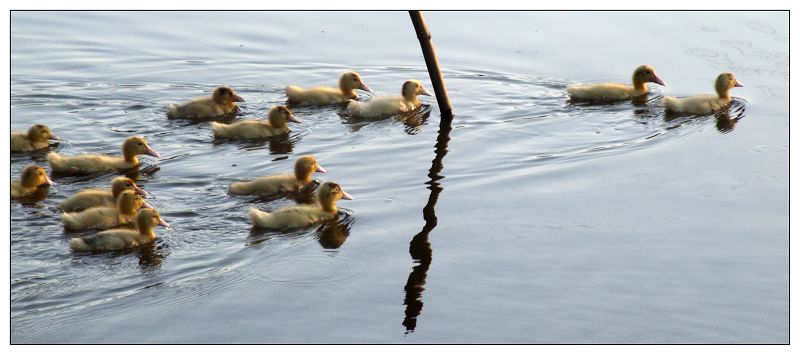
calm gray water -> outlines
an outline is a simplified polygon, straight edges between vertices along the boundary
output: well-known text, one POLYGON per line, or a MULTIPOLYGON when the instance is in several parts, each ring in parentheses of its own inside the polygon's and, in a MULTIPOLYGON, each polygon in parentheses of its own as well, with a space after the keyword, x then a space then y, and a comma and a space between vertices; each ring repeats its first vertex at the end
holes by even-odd
MULTIPOLYGON (((396 94, 405 79, 418 79, 431 86, 407 12, 68 12, 13 12, 12 21, 11 129, 24 130, 34 122, 46 123, 65 140, 55 150, 67 155, 91 152, 116 153, 124 137, 144 134, 163 159, 145 159, 138 183, 154 195, 149 200, 174 227, 156 230, 159 238, 153 246, 129 252, 88 255, 71 255, 67 241, 77 233, 64 233, 55 205, 81 188, 105 186, 114 174, 59 178, 46 199, 31 206, 11 202, 11 343, 788 343, 788 69, 788 13, 766 12, 567 12, 435 12, 426 14, 456 113, 451 130, 439 131, 439 112, 434 100, 414 114, 372 122, 353 122, 335 107, 301 108, 294 113, 304 121, 285 139, 246 143, 213 141, 209 123, 166 119, 164 104, 207 94, 218 84, 233 85, 246 100, 240 117, 263 117, 269 107, 283 102, 285 85, 334 84, 342 71, 355 68, 378 94, 396 94), (226 185, 241 179, 291 170, 295 157, 313 153, 330 172, 315 177, 338 182, 357 199, 338 203, 344 212, 336 223, 283 233, 252 230, 245 213, 252 206, 269 210, 294 203, 227 196, 226 185), (655 88, 648 102, 574 106, 566 101, 565 85, 578 82, 627 81, 635 65, 650 63, 669 86, 655 88), (720 116, 665 118, 660 96, 711 92, 715 76, 730 70, 747 86, 733 91, 736 101, 729 112, 720 116)), ((9 171, 13 179, 32 160, 44 165, 43 154, 13 154, 9 171)))

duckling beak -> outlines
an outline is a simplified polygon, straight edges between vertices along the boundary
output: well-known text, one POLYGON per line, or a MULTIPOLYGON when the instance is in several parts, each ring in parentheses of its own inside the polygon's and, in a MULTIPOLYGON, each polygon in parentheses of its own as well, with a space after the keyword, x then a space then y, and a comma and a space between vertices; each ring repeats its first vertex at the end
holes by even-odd
POLYGON ((342 195, 341 199, 346 200, 354 200, 354 197, 348 193, 343 190, 342 191, 342 195))
POLYGON ((302 123, 302 121, 295 116, 291 114, 287 117, 287 121, 293 122, 296 123, 302 123))
POLYGON ((150 196, 150 194, 146 191, 143 189, 139 187, 134 185, 134 189, 136 192, 137 193, 142 196, 150 196))
POLYGON ((46 183, 51 186, 56 186, 57 184, 52 180, 51 180, 49 176, 46 176, 46 183))
POLYGON ((160 217, 159 218, 159 225, 163 226, 167 228, 171 227, 170 226, 167 222, 160 217))
POLYGON ((56 135, 51 133, 50 136, 50 140, 59 140, 60 142, 61 138, 60 137, 56 135))
POLYGON ((666 85, 663 80, 654 73, 653 74, 653 78, 652 82, 658 84, 662 86, 666 86, 666 85))
POLYGON ((323 173, 327 173, 327 170, 325 169, 321 166, 317 164, 317 170, 316 168, 315 172, 323 173))
POLYGON ((141 208, 154 209, 152 205, 151 205, 145 201, 143 201, 141 208))
POLYGON ((144 154, 152 156, 158 158, 160 158, 160 154, 156 151, 150 147, 148 146, 146 150, 145 149, 144 154))
POLYGON ((359 88, 359 89, 370 93, 374 93, 372 89, 370 89, 367 85, 362 82, 360 87, 359 88))
POLYGON ((245 102, 245 101, 242 97, 237 94, 233 94, 233 101, 236 102, 245 102))
POLYGON ((744 85, 737 80, 736 81, 734 87, 744 87, 744 85))
POLYGON ((429 96, 433 96, 427 89, 423 87, 422 90, 423 91, 419 94, 422 95, 429 96))

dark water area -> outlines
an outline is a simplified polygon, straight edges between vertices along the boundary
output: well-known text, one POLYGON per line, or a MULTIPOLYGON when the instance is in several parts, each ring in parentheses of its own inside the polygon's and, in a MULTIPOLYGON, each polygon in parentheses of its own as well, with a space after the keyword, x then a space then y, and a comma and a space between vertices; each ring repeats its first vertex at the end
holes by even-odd
MULTIPOLYGON (((33 123, 45 123, 64 140, 52 149, 62 154, 117 153, 126 136, 143 135, 162 158, 144 157, 141 171, 129 174, 152 195, 147 199, 173 227, 157 229, 155 244, 123 253, 72 254, 68 238, 88 234, 63 231, 56 204, 83 188, 107 186, 116 173, 58 178, 45 199, 29 205, 11 201, 11 342, 17 343, 789 343, 788 12, 426 12, 455 113, 451 128, 440 130, 440 111, 431 97, 419 111, 376 121, 354 120, 338 107, 300 107, 293 112, 301 120, 286 137, 250 142, 214 140, 208 121, 167 120, 165 104, 209 94, 216 85, 228 84, 246 99, 239 114, 222 121, 264 117, 270 106, 285 103, 284 86, 334 85, 341 72, 355 69, 378 95, 398 94, 403 81, 416 78, 432 89, 407 12, 12 12, 11 17, 11 130, 26 130, 33 123), (227 185, 244 179, 291 171, 296 157, 312 153, 328 171, 315 179, 336 181, 357 199, 338 202, 341 212, 335 222, 284 232, 252 229, 246 213, 252 206, 269 211, 296 203, 291 200, 228 196, 227 185), (627 81, 638 64, 652 64, 668 86, 655 86, 646 100, 594 105, 567 102, 566 85, 583 82, 627 81), (731 70, 746 87, 734 89, 730 109, 712 116, 665 116, 660 97, 712 92, 716 74, 731 70)), ((45 153, 10 155, 10 177, 14 180, 28 163, 46 166, 45 153)))

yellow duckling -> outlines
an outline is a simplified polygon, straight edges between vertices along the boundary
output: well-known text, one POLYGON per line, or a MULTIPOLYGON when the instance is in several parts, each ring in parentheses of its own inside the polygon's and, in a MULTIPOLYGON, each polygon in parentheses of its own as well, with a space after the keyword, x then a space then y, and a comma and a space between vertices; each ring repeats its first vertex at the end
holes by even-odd
POLYGON ((633 86, 615 83, 586 84, 582 85, 568 85, 567 92, 572 100, 587 101, 611 101, 626 100, 645 95, 649 92, 644 83, 650 82, 665 86, 663 80, 656 75, 655 71, 652 67, 645 65, 641 65, 635 69, 632 78, 633 86))
POLYGON ((308 89, 304 89, 294 85, 287 86, 285 90, 289 102, 294 105, 322 105, 342 103, 350 99, 358 98, 354 91, 357 89, 372 93, 373 92, 362 80, 359 74, 355 72, 345 72, 340 77, 338 88, 320 86, 308 89))
POLYGON ((231 194, 240 195, 261 195, 265 196, 275 194, 295 191, 310 184, 312 180, 311 177, 314 172, 324 173, 328 171, 321 167, 313 156, 303 156, 297 159, 294 168, 294 175, 289 174, 285 174, 266 176, 245 182, 238 182, 231 184, 229 190, 231 194))
POLYGON ((402 96, 379 97, 367 102, 349 101, 347 108, 348 112, 351 116, 365 118, 371 118, 392 115, 401 113, 411 111, 419 107, 421 103, 417 97, 418 95, 433 96, 428 90, 422 86, 421 82, 416 80, 409 80, 403 84, 401 92, 402 96))
POLYGON ((11 181, 11 199, 19 199, 36 191, 40 186, 45 185, 55 186, 56 185, 48 176, 44 168, 36 165, 28 165, 21 173, 20 181, 11 181))
POLYGON ((48 140, 58 140, 60 138, 53 134, 48 126, 41 124, 35 124, 29 128, 28 133, 18 132, 12 132, 11 135, 10 148, 11 152, 26 152, 48 148, 49 144, 48 140))
POLYGON ((147 208, 143 208, 136 213, 135 224, 136 230, 122 228, 103 231, 89 237, 71 238, 70 243, 71 249, 76 252, 92 252, 121 250, 134 247, 152 242, 156 237, 153 230, 156 225, 168 227, 170 226, 162 219, 157 211, 147 208))
POLYGON ((346 192, 336 182, 325 182, 320 187, 318 193, 318 203, 314 205, 299 205, 280 209, 270 213, 261 211, 254 208, 250 210, 249 216, 254 226, 263 228, 280 229, 296 228, 308 226, 315 223, 335 218, 338 211, 336 201, 340 199, 353 200, 352 196, 346 192))
POLYGON ((676 98, 671 96, 667 96, 662 99, 666 113, 701 114, 710 114, 728 105, 731 101, 730 90, 734 87, 744 87, 735 77, 732 73, 722 73, 717 78, 715 82, 715 90, 717 95, 706 94, 704 95, 696 95, 684 98, 676 98))
POLYGON ((130 223, 140 208, 152 208, 142 197, 133 190, 125 190, 119 196, 115 207, 93 207, 80 212, 66 213, 61 213, 61 218, 64 224, 65 229, 70 230, 99 229, 106 229, 130 223))
POLYGON ((231 88, 226 86, 222 86, 215 89, 211 96, 198 98, 182 104, 168 104, 168 118, 196 118, 194 119, 216 117, 238 111, 239 107, 236 103, 246 101, 231 88))
POLYGON ((97 172, 118 169, 127 169, 139 166, 140 163, 137 155, 146 154, 160 159, 160 154, 153 149, 149 147, 147 143, 143 137, 130 137, 124 141, 122 148, 123 156, 95 155, 81 155, 73 157, 62 156, 55 152, 51 152, 47 155, 47 159, 54 173, 68 173, 73 174, 97 172))
POLYGON ((274 106, 268 111, 268 121, 256 120, 244 120, 236 123, 228 124, 215 122, 211 122, 214 137, 221 138, 233 138, 252 139, 267 138, 272 136, 284 134, 290 131, 287 125, 287 120, 296 123, 301 123, 301 120, 297 119, 286 106, 274 106))
POLYGON ((126 190, 133 190, 137 193, 143 196, 148 196, 147 192, 136 185, 134 181, 129 178, 124 176, 113 178, 110 190, 106 189, 85 189, 73 195, 59 204, 62 211, 69 212, 75 212, 87 209, 93 207, 115 207, 117 199, 122 192, 126 190))

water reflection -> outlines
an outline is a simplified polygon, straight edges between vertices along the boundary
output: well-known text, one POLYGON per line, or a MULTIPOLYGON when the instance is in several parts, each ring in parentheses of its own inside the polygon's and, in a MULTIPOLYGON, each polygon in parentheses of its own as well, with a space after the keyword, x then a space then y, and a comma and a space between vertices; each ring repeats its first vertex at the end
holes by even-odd
POLYGON ((726 134, 732 132, 738 122, 745 117, 746 103, 744 102, 740 102, 738 99, 731 102, 731 104, 724 108, 716 112, 712 115, 689 115, 683 114, 665 113, 664 118, 664 122, 673 122, 679 125, 695 120, 702 120, 709 119, 713 116, 717 130, 722 134, 726 134))
POLYGON ((271 154, 288 154, 292 152, 294 147, 294 143, 289 133, 279 135, 262 139, 250 139, 245 141, 232 139, 215 138, 212 143, 215 146, 226 144, 236 144, 239 149, 250 150, 260 149, 266 145, 268 148, 271 154))
POLYGON ((418 264, 412 268, 405 286, 405 297, 404 302, 406 306, 405 317, 402 323, 406 334, 413 332, 416 327, 417 319, 421 313, 423 305, 422 294, 425 288, 427 273, 432 260, 432 251, 429 239, 429 234, 436 226, 438 221, 435 212, 435 206, 443 189, 438 181, 445 177, 439 174, 443 168, 443 159, 447 152, 447 146, 450 139, 452 116, 442 116, 440 126, 435 147, 435 155, 428 176, 430 180, 426 184, 430 192, 429 199, 423 210, 423 217, 425 224, 420 232, 413 237, 410 243, 409 252, 411 256, 418 264))
POLYGON ((354 219, 349 216, 342 218, 338 218, 332 221, 327 222, 318 227, 316 231, 318 235, 317 240, 324 249, 337 249, 344 243, 349 236, 351 227, 354 221, 354 219))

